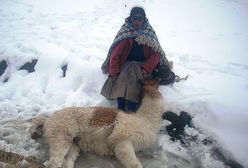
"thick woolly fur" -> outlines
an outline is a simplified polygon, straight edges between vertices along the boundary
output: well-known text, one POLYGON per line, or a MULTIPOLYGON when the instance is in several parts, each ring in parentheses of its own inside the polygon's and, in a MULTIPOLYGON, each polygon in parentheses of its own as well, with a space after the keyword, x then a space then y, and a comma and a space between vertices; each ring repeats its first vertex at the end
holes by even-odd
POLYGON ((102 155, 115 155, 126 168, 143 168, 142 164, 136 156, 135 152, 140 151, 153 146, 157 137, 157 132, 160 126, 161 117, 164 110, 164 103, 161 95, 158 90, 158 85, 144 83, 144 95, 141 106, 136 113, 126 113, 114 108, 98 107, 69 107, 56 112, 45 120, 44 117, 39 116, 33 120, 33 124, 30 129, 31 137, 36 138, 33 134, 41 135, 36 131, 42 131, 39 129, 35 130, 35 127, 40 128, 44 124, 43 130, 45 139, 49 146, 49 159, 48 168, 55 168, 61 167, 66 168, 73 168, 74 162, 78 156, 80 151, 87 152, 93 152, 102 155))

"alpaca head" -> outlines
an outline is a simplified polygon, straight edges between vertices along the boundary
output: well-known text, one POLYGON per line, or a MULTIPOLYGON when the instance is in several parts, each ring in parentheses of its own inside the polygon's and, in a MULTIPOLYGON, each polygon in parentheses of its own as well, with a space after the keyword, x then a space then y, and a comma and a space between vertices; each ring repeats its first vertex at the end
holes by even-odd
POLYGON ((37 117, 32 119, 32 124, 30 128, 29 129, 30 135, 31 133, 31 138, 35 140, 37 140, 37 139, 42 137, 43 133, 43 129, 45 121, 46 121, 47 117, 43 116, 39 116, 37 117))
POLYGON ((158 89, 159 85, 159 81, 157 80, 145 80, 143 83, 143 88, 142 92, 143 96, 141 97, 146 96, 147 96, 154 99, 159 98, 163 97, 162 96, 158 89))

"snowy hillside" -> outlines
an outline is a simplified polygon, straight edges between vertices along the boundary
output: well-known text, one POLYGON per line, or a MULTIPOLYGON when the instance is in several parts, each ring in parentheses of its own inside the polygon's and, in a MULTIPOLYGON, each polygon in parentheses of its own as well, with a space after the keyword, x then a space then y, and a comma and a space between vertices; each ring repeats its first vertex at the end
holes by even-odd
MULTIPOLYGON (((28 130, 32 117, 41 114, 51 115, 55 110, 74 105, 79 106, 114 106, 114 102, 107 101, 99 94, 106 77, 102 73, 100 67, 117 32, 134 5, 144 6, 148 19, 156 32, 169 60, 174 61, 174 72, 181 76, 191 75, 188 80, 176 83, 172 86, 161 86, 160 89, 166 100, 167 109, 174 112, 187 111, 193 118, 193 123, 197 129, 187 128, 186 133, 192 137, 197 136, 197 140, 190 142, 187 147, 178 142, 172 142, 167 134, 159 134, 159 148, 154 151, 149 151, 137 154, 146 168, 198 167, 207 168, 223 168, 228 166, 220 157, 217 157, 215 149, 219 148, 226 158, 234 160, 248 168, 248 148, 247 144, 248 132, 248 60, 247 56, 248 32, 248 0, 186 0, 182 1, 178 0, 80 0, 0 0, 0 149, 4 149, 25 155, 35 155, 45 162, 47 158, 47 150, 43 145, 31 140, 28 130), (34 65, 32 73, 25 70, 24 64, 33 61, 34 65), (204 144, 202 141, 211 139, 211 144, 204 144), (62 71, 66 67, 66 71, 62 71)), ((88 168, 93 167, 110 167, 117 168, 121 167, 119 162, 115 158, 99 157, 91 154, 81 155, 77 162, 76 167, 88 168)), ((164 120, 163 127, 170 123, 164 120)))

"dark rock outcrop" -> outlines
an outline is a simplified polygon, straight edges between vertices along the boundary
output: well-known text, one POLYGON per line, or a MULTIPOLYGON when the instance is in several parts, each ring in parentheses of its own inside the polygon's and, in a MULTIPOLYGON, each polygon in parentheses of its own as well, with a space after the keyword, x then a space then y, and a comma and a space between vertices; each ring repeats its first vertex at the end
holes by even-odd
POLYGON ((67 70, 68 64, 66 64, 61 67, 61 68, 63 72, 63 76, 61 77, 65 77, 66 76, 66 72, 67 70))
POLYGON ((4 73, 8 66, 7 61, 3 60, 0 62, 0 75, 1 77, 4 73))
POLYGON ((36 70, 34 68, 38 61, 38 59, 34 59, 30 62, 28 62, 24 64, 24 65, 19 68, 19 70, 26 70, 30 73, 34 72, 36 70))

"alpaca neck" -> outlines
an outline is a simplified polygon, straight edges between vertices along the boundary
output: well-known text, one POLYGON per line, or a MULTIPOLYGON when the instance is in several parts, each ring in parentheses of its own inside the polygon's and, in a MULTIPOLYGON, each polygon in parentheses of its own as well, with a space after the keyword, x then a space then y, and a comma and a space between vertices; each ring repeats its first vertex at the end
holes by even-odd
POLYGON ((144 97, 142 101, 141 105, 137 111, 136 114, 140 116, 141 117, 146 118, 149 122, 153 124, 156 129, 158 129, 160 126, 161 117, 164 109, 164 104, 162 100, 163 99, 153 99, 149 97, 144 97))

